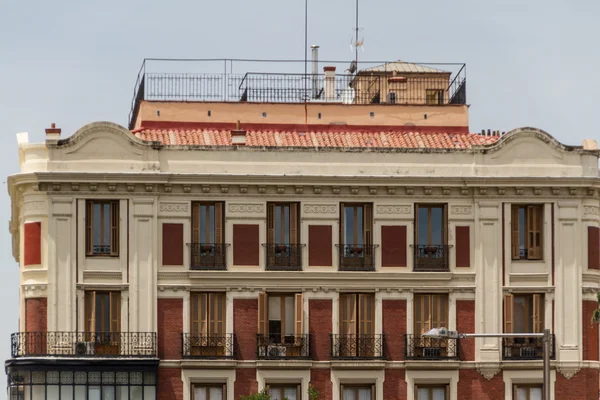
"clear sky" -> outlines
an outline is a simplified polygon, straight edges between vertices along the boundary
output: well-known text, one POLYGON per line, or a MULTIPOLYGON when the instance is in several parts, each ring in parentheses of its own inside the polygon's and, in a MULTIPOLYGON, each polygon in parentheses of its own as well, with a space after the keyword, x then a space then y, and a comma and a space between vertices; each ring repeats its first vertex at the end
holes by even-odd
MULTIPOLYGON (((5 139, 0 149, 1 168, 4 176, 17 172, 18 158, 15 133, 27 130, 32 141, 43 141, 43 129, 53 122, 63 129, 63 136, 69 136, 86 123, 103 119, 126 125, 135 78, 144 57, 208 58, 304 58, 304 0, 235 0, 205 1, 107 0, 96 2, 67 0, 45 1, 0 0, 0 131, 5 139)), ((600 23, 600 2, 596 0, 412 0, 362 0, 360 16, 361 35, 366 39, 362 59, 466 63, 471 132, 487 129, 507 131, 520 126, 534 126, 545 130, 562 142, 579 146, 584 138, 598 139, 596 113, 600 107, 600 23)), ((309 0, 309 44, 321 45, 321 58, 350 61, 352 57, 349 46, 354 27, 354 0, 309 0)), ((0 302, 3 322, 0 326, 0 359, 7 359, 10 348, 9 333, 17 330, 18 306, 18 268, 11 254, 11 240, 8 230, 10 204, 5 183, 0 198, 0 239, 2 267, 0 274, 0 302)))

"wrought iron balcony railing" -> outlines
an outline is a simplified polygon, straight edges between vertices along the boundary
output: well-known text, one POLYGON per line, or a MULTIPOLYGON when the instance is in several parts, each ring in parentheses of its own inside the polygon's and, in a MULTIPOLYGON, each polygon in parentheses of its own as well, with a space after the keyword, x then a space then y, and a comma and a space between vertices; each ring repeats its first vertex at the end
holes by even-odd
POLYGON ((72 332, 21 332, 11 334, 11 354, 13 358, 24 357, 102 357, 106 358, 115 357, 150 357, 154 358, 157 356, 156 333, 152 332, 110 332, 94 333, 72 332))
POLYGON ((266 270, 273 271, 302 271, 302 248, 306 245, 302 244, 263 244, 266 250, 266 270))
POLYGON ((435 338, 423 337, 419 335, 405 334, 405 360, 458 360, 459 356, 459 340, 452 338, 435 338))
MULTIPOLYGON (((543 337, 516 337, 514 338, 502 338, 502 342, 503 352, 502 351, 503 360, 542 360, 544 352, 543 349, 543 337)), ((551 353, 550 358, 555 359, 555 336, 553 333, 550 338, 550 349, 551 353)))
POLYGON ((338 244, 337 246, 339 251, 339 271, 375 271, 375 250, 379 245, 349 244, 338 244))
POLYGON ((235 334, 207 335, 183 333, 182 336, 182 357, 187 359, 202 358, 227 359, 235 359, 235 334))
POLYGON ((449 271, 449 250, 451 246, 447 245, 413 245, 414 253, 414 271, 434 272, 441 271, 449 271))
POLYGON ((281 337, 281 335, 263 335, 259 334, 257 337, 257 358, 260 360, 274 360, 297 359, 310 359, 310 342, 308 334, 298 335, 293 335, 281 337))
POLYGON ((358 334, 350 335, 337 335, 331 334, 331 357, 334 359, 384 359, 385 337, 383 334, 373 335, 358 334))
POLYGON ((226 243, 188 243, 188 247, 190 248, 190 270, 226 270, 227 268, 226 258, 227 248, 230 245, 226 243))

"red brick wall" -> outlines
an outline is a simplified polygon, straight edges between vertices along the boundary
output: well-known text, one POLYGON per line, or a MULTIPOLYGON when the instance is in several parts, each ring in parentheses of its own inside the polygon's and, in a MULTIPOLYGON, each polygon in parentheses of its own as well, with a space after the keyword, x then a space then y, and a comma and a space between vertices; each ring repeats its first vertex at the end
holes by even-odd
POLYGON ((456 235, 456 267, 470 267, 470 230, 469 226, 456 226, 455 231, 456 235))
POLYGON ((309 239, 308 240, 309 266, 332 266, 332 227, 329 225, 309 225, 308 232, 309 239))
POLYGON ((597 307, 597 303, 594 301, 583 301, 582 308, 583 315, 582 320, 583 325, 582 329, 583 339, 583 360, 589 360, 598 361, 599 352, 598 346, 599 342, 598 331, 598 324, 591 324, 591 317, 593 312, 597 307))
POLYGON ((332 384, 331 380, 330 369, 311 369, 310 383, 319 393, 319 400, 333 400, 332 391, 332 384))
MULTIPOLYGON (((457 331, 464 333, 475 332, 475 300, 456 300, 456 311, 457 331)), ((463 361, 473 361, 475 358, 475 338, 466 338, 464 339, 460 339, 460 359, 463 361)))
POLYGON ((159 298, 157 301, 157 323, 158 331, 157 335, 158 343, 158 355, 160 359, 169 359, 167 360, 181 359, 181 334, 183 331, 183 299, 179 298, 171 299, 165 299, 159 298))
POLYGON ((504 383, 502 377, 502 373, 499 373, 490 380, 488 380, 480 374, 475 369, 459 369, 459 381, 457 386, 458 396, 459 400, 504 400, 505 398, 504 383))
POLYGON ((34 222, 30 223, 24 223, 24 265, 34 265, 41 264, 41 222, 34 222))
POLYGON ((25 300, 25 328, 26 332, 47 332, 47 298, 29 298, 25 300))
POLYGON ((600 228, 588 226, 588 269, 600 269, 600 228))
POLYGON ((259 241, 260 237, 259 232, 259 225, 253 225, 235 224, 233 227, 233 261, 234 265, 247 266, 259 266, 259 241))
POLYGON ((407 267, 407 226, 381 226, 381 243, 382 267, 407 267))
POLYGON ((386 355, 388 360, 397 361, 404 360, 404 335, 407 331, 406 320, 406 300, 383 300, 382 302, 383 334, 385 335, 386 355))
POLYGON ((184 245, 184 241, 183 224, 177 223, 164 223, 162 226, 162 265, 175 265, 179 266, 183 265, 184 255, 183 257, 184 245))
POLYGON ((258 390, 258 384, 256 380, 256 368, 236 368, 236 379, 234 385, 234 398, 239 399, 241 395, 245 396, 256 393, 258 390))
POLYGON ((598 389, 599 385, 598 376, 598 371, 590 369, 583 369, 574 376, 568 381, 561 373, 556 373, 555 392, 555 399, 560 400, 598 400, 598 389))
POLYGON ((383 386, 383 398, 386 400, 403 400, 407 398, 407 385, 405 381, 405 371, 402 369, 385 369, 385 380, 383 386))
POLYGON ((181 368, 159 368, 158 373, 158 380, 157 397, 158 399, 183 400, 183 383, 181 379, 181 368))
POLYGON ((255 360, 257 351, 256 342, 258 327, 258 299, 234 299, 233 307, 234 309, 234 332, 236 336, 237 354, 239 360, 255 360))
POLYGON ((332 301, 327 299, 309 299, 309 327, 311 352, 314 360, 317 361, 329 360, 331 351, 330 340, 330 335, 332 331, 332 301))

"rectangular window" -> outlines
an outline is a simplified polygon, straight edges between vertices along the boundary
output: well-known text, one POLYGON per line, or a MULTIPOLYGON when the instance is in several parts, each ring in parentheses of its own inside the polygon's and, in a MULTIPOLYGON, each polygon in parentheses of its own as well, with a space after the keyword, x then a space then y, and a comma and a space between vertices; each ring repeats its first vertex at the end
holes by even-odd
POLYGON ((218 384, 214 385, 192 385, 193 396, 193 400, 222 400, 226 399, 226 386, 223 384, 218 384))
POLYGON ((444 104, 444 90, 440 89, 426 89, 426 104, 429 105, 439 105, 444 104))
POLYGON ((268 203, 268 235, 267 240, 268 244, 277 245, 283 245, 298 244, 299 220, 298 214, 299 210, 298 203, 268 203))
POLYGON ((224 224, 223 202, 194 202, 192 205, 192 243, 197 244, 209 245, 222 244, 224 236, 223 228, 224 224))
POLYGON ((86 333, 120 333, 120 304, 121 292, 86 291, 85 298, 86 333))
POLYGON ((286 343, 286 340, 293 341, 294 337, 303 334, 302 317, 303 298, 302 294, 271 294, 259 293, 259 334, 269 336, 269 343, 286 343))
POLYGON ((119 256, 119 201, 106 201, 88 200, 86 203, 86 255, 91 256, 119 256))
POLYGON ((448 327, 448 296, 445 294, 415 294, 414 299, 414 335, 420 335, 428 331, 433 328, 448 327))
POLYGON ((416 385, 415 390, 416 394, 415 395, 415 400, 446 400, 450 399, 449 394, 449 389, 448 385, 416 385))
POLYGON ((543 220, 544 206, 540 204, 536 205, 512 205, 511 228, 512 235, 511 239, 512 259, 515 260, 525 259, 534 260, 541 260, 543 257, 543 220))
POLYGON ((507 294, 504 298, 504 329, 505 333, 542 333, 544 329, 544 294, 507 294))
POLYGON ((439 246, 447 244, 447 207, 445 204, 441 205, 419 204, 416 207, 416 235, 417 245, 432 246, 439 246))
POLYGON ((268 393, 271 397, 270 400, 301 400, 300 385, 267 385, 267 389, 268 393))
POLYGON ((343 244, 349 246, 370 246, 372 243, 372 204, 354 204, 348 203, 341 206, 342 214, 340 228, 340 239, 343 244))
POLYGON ((374 294, 340 294, 339 303, 339 329, 340 335, 374 335, 375 331, 374 327, 375 309, 374 294))
POLYGON ((543 385, 513 385, 513 400, 542 400, 542 395, 543 389, 542 391, 543 385))
POLYGON ((225 333, 226 309, 226 297, 225 293, 192 293, 190 309, 191 313, 190 322, 190 328, 192 336, 223 336, 225 333))
POLYGON ((375 385, 363 385, 359 386, 351 385, 342 385, 341 388, 342 396, 342 400, 376 400, 375 391, 375 385))

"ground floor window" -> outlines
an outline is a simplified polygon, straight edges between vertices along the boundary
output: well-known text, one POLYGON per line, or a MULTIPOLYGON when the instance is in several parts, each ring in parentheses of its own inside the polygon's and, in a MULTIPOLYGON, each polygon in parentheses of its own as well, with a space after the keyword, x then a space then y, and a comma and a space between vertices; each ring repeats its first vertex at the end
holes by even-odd
POLYGON ((537 385, 513 385, 513 400, 542 400, 542 385, 537 385))
POLYGON ((417 385, 415 390, 416 394, 415 396, 416 400, 449 400, 448 385, 417 385))
POLYGON ((193 400, 224 400, 226 397, 226 388, 224 384, 194 384, 193 387, 193 400))
POLYGON ((10 400, 78 400, 82 399, 91 400, 156 400, 156 372, 128 371, 55 371, 9 371, 9 388, 10 400))
POLYGON ((271 396, 271 400, 301 400, 300 389, 300 385, 268 385, 267 387, 269 395, 271 396))
POLYGON ((342 400, 375 400, 375 389, 374 385, 342 385, 342 400))

